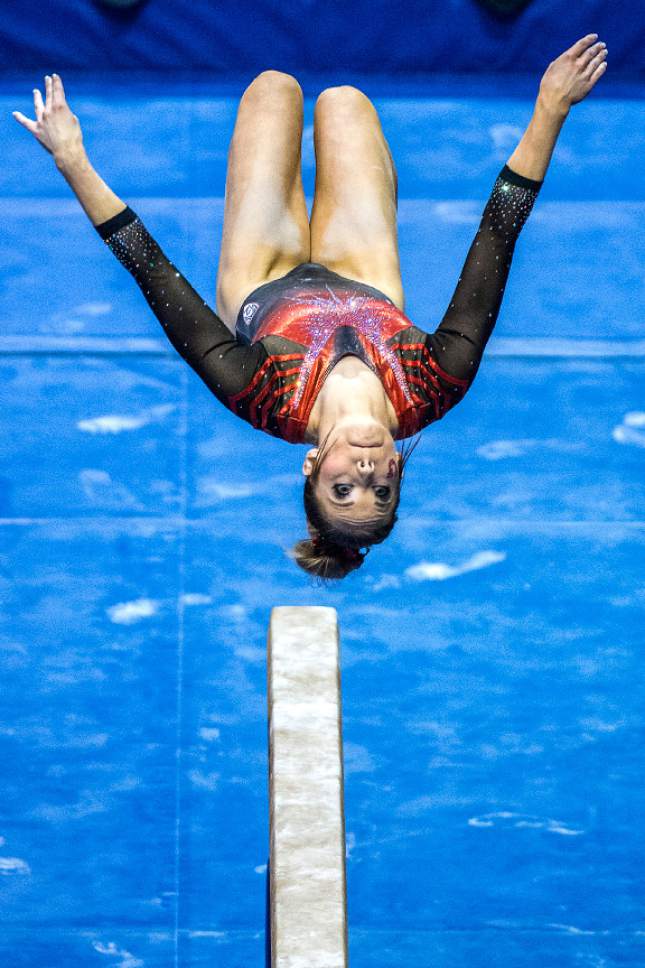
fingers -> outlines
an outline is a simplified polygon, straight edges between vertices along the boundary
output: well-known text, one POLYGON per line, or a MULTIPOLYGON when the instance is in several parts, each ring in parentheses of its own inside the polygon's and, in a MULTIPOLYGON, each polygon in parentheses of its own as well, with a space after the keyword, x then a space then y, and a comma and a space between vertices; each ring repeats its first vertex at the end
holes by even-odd
POLYGON ((45 98, 44 101, 40 89, 34 87, 33 94, 35 121, 27 117, 21 112, 17 111, 12 112, 13 117, 25 128, 38 137, 39 128, 43 123, 45 117, 53 108, 66 106, 65 95, 62 80, 58 74, 45 75, 45 98))
POLYGON ((46 94, 45 101, 45 110, 50 110, 53 106, 53 83, 51 75, 45 75, 45 90, 46 94))
POLYGON ((591 88, 605 72, 607 68, 607 61, 602 61, 595 70, 590 79, 590 82, 591 88))
POLYGON ((577 59, 577 64, 584 69, 601 51, 606 50, 606 43, 599 41, 586 49, 577 59))
POLYGON ((37 122, 30 119, 25 116, 25 115, 18 111, 12 112, 14 118, 24 127, 33 134, 37 136, 37 122))
POLYGON ((40 121, 45 110, 65 105, 65 94, 61 77, 56 74, 45 76, 45 99, 44 103, 41 93, 39 89, 33 89, 34 103, 34 107, 37 121, 40 121))
POLYGON ((567 51, 577 57, 581 54, 598 38, 598 34, 593 33, 585 36, 579 40, 567 51))
POLYGON ((602 49, 590 60, 583 73, 583 75, 587 80, 592 76, 595 71, 606 59, 607 55, 607 49, 602 49))
POLYGON ((43 100, 41 93, 39 89, 34 89, 33 92, 34 104, 34 108, 37 122, 41 120, 44 108, 43 100))
POLYGON ((53 102, 54 106, 64 106, 66 102, 65 99, 65 95, 62 80, 58 74, 52 74, 53 84, 53 102))

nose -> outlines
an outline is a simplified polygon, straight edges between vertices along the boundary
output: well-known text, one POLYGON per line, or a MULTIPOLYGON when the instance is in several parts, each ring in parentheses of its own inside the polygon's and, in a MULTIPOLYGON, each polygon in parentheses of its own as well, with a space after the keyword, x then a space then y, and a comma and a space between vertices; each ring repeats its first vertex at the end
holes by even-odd
POLYGON ((357 467, 359 472, 363 475, 367 475, 373 473, 374 469, 374 461, 364 458, 362 458, 357 461, 357 467))

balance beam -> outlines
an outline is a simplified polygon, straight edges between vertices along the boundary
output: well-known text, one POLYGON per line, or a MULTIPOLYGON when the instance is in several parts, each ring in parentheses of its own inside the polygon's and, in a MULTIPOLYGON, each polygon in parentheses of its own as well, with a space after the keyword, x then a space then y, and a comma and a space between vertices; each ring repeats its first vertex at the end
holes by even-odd
POLYGON ((272 968, 347 968, 346 878, 339 642, 336 610, 330 607, 279 607, 272 609, 268 641, 268 683, 270 815, 270 923, 272 968))

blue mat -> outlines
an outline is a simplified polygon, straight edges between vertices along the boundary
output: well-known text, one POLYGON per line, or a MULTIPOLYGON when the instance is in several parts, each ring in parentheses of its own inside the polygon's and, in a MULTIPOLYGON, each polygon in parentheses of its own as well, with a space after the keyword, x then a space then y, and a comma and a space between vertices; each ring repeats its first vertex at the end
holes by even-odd
POLYGON ((341 4, 294 0, 277 8, 273 0, 241 0, 228 4, 197 0, 143 0, 128 10, 110 10, 110 3, 93 0, 49 0, 45 6, 33 0, 5 0, 1 27, 0 72, 21 69, 66 72, 80 67, 104 78, 106 71, 165 71, 160 83, 165 87, 169 72, 205 72, 226 78, 233 72, 253 74, 269 67, 295 72, 334 73, 335 82, 353 72, 399 76, 444 72, 482 75, 491 72, 538 74, 557 55, 587 33, 596 32, 608 43, 612 73, 643 78, 645 67, 642 43, 643 9, 628 0, 588 0, 574 5, 566 0, 532 0, 516 16, 498 16, 477 0, 353 0, 350 13, 341 4))
MULTIPOLYGON (((283 553, 304 531, 299 465, 303 451, 255 432, 224 410, 169 348, 134 284, 96 236, 49 159, 17 125, 9 131, 1 178, 0 405, 0 490, 2 695, 1 962, 13 968, 262 966, 267 830, 265 639, 271 605, 319 603, 338 608, 342 632, 350 941, 352 968, 615 968, 645 962, 645 921, 642 908, 643 809, 642 563, 645 539, 642 476, 645 441, 643 298, 645 191, 641 174, 645 100, 595 99, 580 105, 564 128, 542 195, 519 243, 498 327, 466 401, 426 432, 406 474, 399 525, 358 572, 337 588, 315 589, 283 553)), ((98 92, 88 84, 67 90, 96 168, 135 209, 206 299, 213 300, 227 147, 237 103, 231 93, 98 92)), ((531 115, 528 99, 491 96, 485 78, 480 91, 462 97, 416 92, 375 98, 399 169, 401 250, 408 313, 429 329, 441 318, 492 182, 531 115)), ((312 98, 306 100, 305 188, 313 191, 312 98)), ((0 96, 4 117, 29 105, 8 81, 0 96)))

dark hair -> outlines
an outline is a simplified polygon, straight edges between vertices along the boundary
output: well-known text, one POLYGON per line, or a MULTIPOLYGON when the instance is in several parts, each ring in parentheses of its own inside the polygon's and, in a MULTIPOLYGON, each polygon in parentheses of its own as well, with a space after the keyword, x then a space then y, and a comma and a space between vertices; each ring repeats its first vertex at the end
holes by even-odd
POLYGON ((397 511, 400 499, 401 480, 404 467, 420 439, 418 436, 413 443, 399 452, 399 477, 396 498, 388 518, 376 527, 354 528, 350 531, 346 531, 329 521, 322 512, 315 495, 314 484, 325 456, 324 441, 319 450, 312 474, 306 478, 303 495, 309 538, 298 541, 292 549, 292 556, 299 566, 309 573, 323 579, 340 579, 361 566, 371 545, 381 543, 391 532, 397 520, 397 511))

